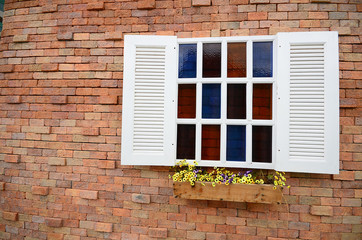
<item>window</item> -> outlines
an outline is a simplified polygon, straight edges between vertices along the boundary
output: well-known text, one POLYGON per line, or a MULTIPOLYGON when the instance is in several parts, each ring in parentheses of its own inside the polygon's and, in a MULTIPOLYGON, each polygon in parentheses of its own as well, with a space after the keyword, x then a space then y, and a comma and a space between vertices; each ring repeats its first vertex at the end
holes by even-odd
POLYGON ((312 33, 280 33, 275 36, 179 39, 173 36, 126 36, 125 41, 122 140, 122 164, 133 165, 173 165, 179 159, 197 160, 201 166, 217 166, 273 169, 287 171, 325 173, 335 173, 339 171, 338 150, 338 38, 337 32, 316 32, 312 33))
POLYGON ((185 159, 198 161, 200 165, 213 166, 224 166, 235 167, 250 166, 264 168, 273 168, 274 157, 273 146, 275 142, 274 118, 276 108, 273 108, 275 101, 275 64, 273 56, 275 43, 275 36, 263 36, 265 37, 227 38, 210 39, 206 38, 196 39, 178 39, 178 50, 177 107, 176 156, 177 160, 185 159))

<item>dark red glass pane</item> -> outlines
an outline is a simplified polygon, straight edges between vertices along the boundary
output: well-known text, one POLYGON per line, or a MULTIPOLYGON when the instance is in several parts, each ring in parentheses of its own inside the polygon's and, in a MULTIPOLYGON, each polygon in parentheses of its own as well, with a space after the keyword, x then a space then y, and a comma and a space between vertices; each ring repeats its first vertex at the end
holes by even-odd
POLYGON ((221 77, 221 44, 219 43, 204 43, 203 46, 203 75, 201 75, 205 78, 210 78, 221 77))
POLYGON ((272 84, 254 84, 253 87, 253 119, 265 119, 269 120, 272 119, 272 84))
POLYGON ((255 162, 262 162, 271 163, 272 161, 272 127, 270 126, 253 126, 252 129, 252 161, 255 162))
POLYGON ((196 84, 179 84, 178 87, 178 118, 195 118, 196 116, 196 84))
POLYGON ((202 154, 201 159, 204 160, 220 160, 220 125, 203 125, 202 128, 202 154))
POLYGON ((227 48, 227 69, 228 67, 227 76, 230 77, 246 77, 246 43, 228 43, 227 48))
POLYGON ((227 118, 230 119, 246 119, 246 85, 244 84, 228 84, 227 87, 227 118))
POLYGON ((196 129, 195 125, 183 125, 179 124, 178 126, 177 124, 177 159, 195 159, 195 129, 196 129))

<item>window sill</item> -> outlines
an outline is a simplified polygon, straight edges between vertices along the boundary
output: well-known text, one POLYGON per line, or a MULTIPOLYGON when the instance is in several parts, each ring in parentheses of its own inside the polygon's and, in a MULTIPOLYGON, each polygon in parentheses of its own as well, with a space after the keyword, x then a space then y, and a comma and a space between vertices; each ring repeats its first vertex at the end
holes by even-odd
POLYGON ((269 204, 282 202, 282 192, 280 188, 273 190, 273 185, 263 184, 239 184, 221 185, 217 184, 214 188, 211 183, 205 183, 204 187, 200 182, 196 182, 195 186, 191 186, 189 182, 174 182, 173 187, 174 191, 174 195, 177 199, 177 197, 186 199, 203 200, 231 201, 236 202, 266 203, 269 204))

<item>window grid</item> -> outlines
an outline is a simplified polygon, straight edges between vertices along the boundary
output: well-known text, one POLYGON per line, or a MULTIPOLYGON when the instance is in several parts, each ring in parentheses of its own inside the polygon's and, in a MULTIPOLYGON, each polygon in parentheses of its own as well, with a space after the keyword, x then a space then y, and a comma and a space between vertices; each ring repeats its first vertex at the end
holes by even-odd
POLYGON ((219 38, 178 39, 178 44, 197 44, 197 59, 196 78, 177 78, 177 84, 188 84, 192 83, 196 84, 196 119, 182 119, 176 118, 176 124, 195 124, 196 128, 196 142, 195 157, 200 166, 238 167, 247 167, 272 169, 275 164, 276 129, 275 125, 276 111, 276 57, 277 59, 275 37, 271 36, 262 36, 258 37, 241 37, 219 38), (268 126, 272 126, 272 163, 262 163, 252 162, 252 127, 257 125, 268 126), (269 41, 273 41, 273 76, 270 78, 253 78, 253 49, 252 42, 259 42, 269 41), (268 83, 272 84, 272 120, 252 120, 253 95, 253 83, 268 83), (246 162, 230 161, 226 161, 227 125, 246 125, 246 162), (247 73, 246 78, 227 78, 227 42, 246 42, 247 47, 246 52, 247 73), (221 119, 202 119, 202 83, 221 83, 221 119), (227 84, 246 84, 246 103, 247 113, 245 120, 231 119, 227 119, 227 84), (201 144, 202 138, 201 133, 203 124, 215 124, 220 125, 220 160, 215 161, 201 160, 201 144), (202 49, 203 43, 221 43, 221 78, 202 78, 202 49))

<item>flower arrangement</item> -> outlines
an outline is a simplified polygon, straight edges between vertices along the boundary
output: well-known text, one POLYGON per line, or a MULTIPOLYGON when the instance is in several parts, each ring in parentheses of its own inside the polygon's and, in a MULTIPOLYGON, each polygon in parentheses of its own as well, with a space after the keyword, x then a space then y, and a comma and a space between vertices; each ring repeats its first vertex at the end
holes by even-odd
MULTIPOLYGON (((275 189, 278 187, 282 187, 286 186, 286 182, 285 173, 283 172, 274 171, 272 174, 264 175, 262 170, 249 170, 242 172, 235 173, 224 168, 215 167, 211 170, 199 167, 197 162, 195 161, 190 165, 186 160, 182 160, 177 163, 172 167, 175 172, 172 176, 168 176, 176 182, 189 182, 191 186, 195 186, 195 182, 199 182, 203 185, 205 185, 205 182, 211 182, 213 187, 217 184, 223 184, 227 185, 232 184, 273 184, 275 189)), ((287 186, 288 188, 291 186, 287 186)))

